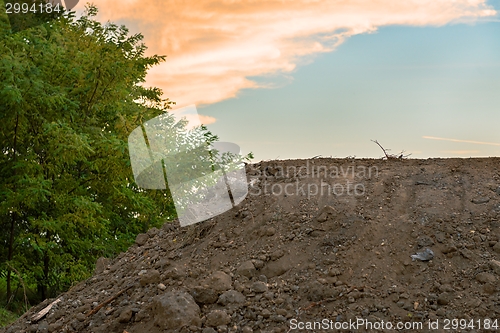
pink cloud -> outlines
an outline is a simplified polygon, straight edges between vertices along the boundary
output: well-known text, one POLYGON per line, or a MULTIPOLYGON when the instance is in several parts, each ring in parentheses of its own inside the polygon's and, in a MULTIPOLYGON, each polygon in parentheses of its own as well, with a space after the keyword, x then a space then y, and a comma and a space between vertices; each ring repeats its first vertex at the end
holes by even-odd
POLYGON ((310 60, 316 54, 332 51, 346 39, 353 35, 374 32, 380 27, 388 25, 439 26, 454 22, 471 21, 496 15, 495 11, 482 0, 341 0, 337 1, 323 0, 219 0, 154 1, 150 0, 94 0, 100 11, 100 20, 107 20, 135 27, 145 35, 145 42, 150 52, 167 56, 167 62, 150 70, 146 84, 162 88, 165 95, 179 105, 213 103, 236 96, 241 89, 261 87, 247 77, 278 73, 291 72, 300 64, 310 60))

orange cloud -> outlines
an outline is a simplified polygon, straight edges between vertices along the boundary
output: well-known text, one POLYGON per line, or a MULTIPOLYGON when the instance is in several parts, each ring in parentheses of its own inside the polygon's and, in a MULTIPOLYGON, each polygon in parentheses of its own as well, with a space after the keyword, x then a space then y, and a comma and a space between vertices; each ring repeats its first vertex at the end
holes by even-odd
POLYGON ((446 150, 441 152, 455 155, 465 155, 476 154, 480 152, 479 150, 446 150))
POLYGON ((100 19, 124 24, 145 35, 145 41, 151 52, 168 56, 166 62, 150 70, 146 83, 162 88, 165 95, 179 105, 213 103, 235 96, 241 89, 261 87, 247 77, 289 72, 318 53, 332 51, 348 37, 358 34, 375 32, 379 27, 389 25, 438 26, 454 22, 471 21, 496 15, 495 11, 482 0, 338 0, 189 0, 181 1, 167 0, 93 0, 100 10, 100 19))
POLYGON ((426 139, 437 140, 454 142, 467 143, 477 144, 484 145, 489 145, 500 146, 500 143, 486 142, 478 141, 466 140, 456 139, 444 138, 428 136, 423 136, 422 138, 426 139))

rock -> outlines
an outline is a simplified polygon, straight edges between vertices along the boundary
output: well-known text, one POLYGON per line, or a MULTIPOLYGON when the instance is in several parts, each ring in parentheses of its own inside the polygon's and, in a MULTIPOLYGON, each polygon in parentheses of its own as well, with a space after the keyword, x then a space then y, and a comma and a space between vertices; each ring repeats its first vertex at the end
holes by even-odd
POLYGON ((324 222, 332 217, 336 213, 335 209, 331 206, 326 205, 319 211, 316 217, 316 220, 319 222, 324 222))
POLYGON ((449 304, 449 303, 452 299, 453 298, 452 294, 445 292, 439 295, 437 299, 437 303, 440 305, 445 305, 449 304))
POLYGON ((417 243, 419 247, 428 247, 434 245, 434 242, 430 237, 426 236, 422 236, 417 239, 417 243))
POLYGON ((263 293, 267 291, 268 289, 268 288, 267 284, 261 281, 258 281, 253 283, 251 289, 256 293, 263 293))
POLYGON ((483 292, 487 294, 491 295, 495 293, 496 293, 497 289, 496 284, 491 283, 487 283, 483 285, 483 292))
POLYGON ((121 312, 118 318, 118 321, 121 323, 125 323, 129 322, 132 317, 133 313, 132 309, 127 307, 121 312))
POLYGON ((491 269, 498 275, 500 275, 500 262, 496 260, 491 260, 489 264, 491 269))
POLYGON ((75 317, 78 321, 83 322, 86 318, 86 316, 82 313, 78 313, 75 317))
POLYGON ((256 275, 257 272, 253 262, 251 261, 245 261, 237 268, 236 273, 245 277, 250 278, 256 275))
POLYGON ((42 321, 38 326, 37 331, 37 333, 48 333, 49 327, 48 323, 46 321, 42 321))
POLYGON ((94 275, 96 275, 102 273, 107 267, 110 264, 111 260, 107 258, 101 257, 98 259, 97 260, 95 266, 94 275))
POLYGON ((500 242, 497 242, 492 248, 495 252, 500 253, 500 242))
POLYGON ((140 277, 140 284, 141 286, 145 286, 152 283, 158 283, 160 280, 160 272, 154 269, 148 271, 140 277))
POLYGON ((227 274, 221 271, 217 271, 210 275, 205 282, 206 285, 217 292, 223 292, 232 289, 232 281, 231 277, 227 274))
POLYGON ((435 235, 436 240, 440 243, 442 243, 446 240, 446 236, 444 232, 436 232, 435 235))
POLYGON ((316 302, 328 298, 338 295, 338 291, 328 286, 323 285, 317 281, 313 281, 307 288, 307 298, 311 301, 316 302))
POLYGON ((231 320, 231 317, 223 310, 212 310, 211 312, 207 314, 206 319, 205 325, 212 327, 215 327, 229 324, 231 320))
POLYGON ((255 268, 258 269, 259 269, 263 268, 265 263, 264 262, 264 261, 257 259, 253 260, 252 259, 252 263, 253 263, 255 268))
POLYGON ((268 262, 266 266, 262 269, 262 273, 268 277, 269 278, 279 276, 283 274, 288 271, 291 267, 291 265, 289 261, 288 261, 286 257, 283 257, 276 261, 274 261, 268 262))
POLYGON ((417 259, 421 261, 428 261, 433 259, 434 257, 434 253, 431 249, 427 248, 425 250, 421 252, 417 252, 416 254, 412 255, 411 256, 412 260, 416 260, 417 259))
POLYGON ((244 326, 242 329, 242 333, 253 333, 253 329, 249 326, 244 326))
POLYGON ((270 317, 272 313, 268 309, 264 309, 261 313, 262 317, 266 318, 266 319, 270 317))
POLYGON ((218 298, 218 293, 214 289, 210 288, 207 286, 197 286, 192 289, 190 293, 193 297, 197 303, 204 304, 212 304, 216 302, 218 298))
POLYGON ((478 198, 474 198, 470 201, 472 201, 472 203, 477 204, 482 204, 487 203, 491 200, 490 199, 489 197, 476 197, 478 198))
POLYGON ((151 311, 155 326, 165 330, 173 330, 183 326, 192 326, 201 327, 200 309, 191 295, 183 291, 172 291, 164 294, 153 297, 152 304, 152 311, 151 311))
POLYGON ((48 331, 52 333, 53 332, 59 332, 63 326, 63 324, 59 321, 54 323, 53 323, 49 325, 48 330, 48 331))
POLYGON ((229 304, 240 304, 244 303, 246 299, 244 295, 241 293, 235 290, 229 290, 220 295, 218 300, 217 303, 222 305, 225 306, 229 304))
POLYGON ((482 272, 476 275, 476 280, 483 284, 486 283, 492 283, 492 284, 496 282, 496 278, 493 274, 486 272, 482 272))
POLYGON ((457 251, 457 247, 452 245, 446 247, 441 251, 444 255, 445 254, 451 253, 457 251))
POLYGON ((205 327, 202 332, 203 333, 217 333, 217 331, 211 327, 205 327))
POLYGON ((276 233, 276 229, 274 227, 270 227, 266 229, 265 232, 266 236, 272 236, 276 233))
POLYGON ((278 250, 277 250, 272 253, 271 253, 270 258, 273 262, 274 261, 282 257, 283 257, 284 253, 284 251, 280 249, 278 250))
POLYGON ((329 269, 327 274, 328 274, 329 277, 335 277, 341 275, 341 271, 337 268, 335 267, 333 267, 329 269))
POLYGON ((176 267, 172 267, 168 269, 167 269, 165 273, 164 273, 165 278, 170 279, 178 280, 183 278, 184 276, 185 278, 185 272, 183 269, 176 267))
POLYGON ((147 241, 149 238, 150 237, 146 234, 142 233, 137 235, 135 243, 139 246, 143 246, 147 241))
POLYGON ((147 231, 147 235, 150 237, 153 237, 158 234, 159 231, 160 230, 155 227, 154 227, 152 228, 147 231))

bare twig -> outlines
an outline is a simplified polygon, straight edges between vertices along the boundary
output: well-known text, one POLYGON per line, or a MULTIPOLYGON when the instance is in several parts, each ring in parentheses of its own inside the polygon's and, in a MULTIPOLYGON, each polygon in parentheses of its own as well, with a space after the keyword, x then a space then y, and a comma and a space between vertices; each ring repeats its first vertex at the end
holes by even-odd
POLYGON ((407 157, 411 155, 412 154, 404 154, 405 151, 404 150, 402 151, 398 154, 390 154, 387 152, 391 150, 390 149, 386 149, 376 140, 370 140, 375 143, 381 148, 384 153, 385 157, 385 159, 402 159, 407 157))
MULTIPOLYGON (((15 272, 18 276, 19 280, 21 283, 23 287, 24 296, 25 306, 25 311, 28 311, 28 300, 26 292, 26 286, 23 279, 22 279, 21 275, 17 269, 12 266, 7 262, 7 266, 15 272)), ((10 300, 9 301, 10 303, 10 300)))
POLYGON ((86 317, 90 317, 92 315, 96 313, 103 307, 111 302, 127 291, 135 285, 132 284, 130 285, 113 296, 103 302, 97 306, 91 311, 86 315, 86 317))
MULTIPOLYGON (((297 318, 298 318, 305 312, 311 309, 312 308, 324 304, 322 303, 330 302, 334 301, 348 294, 352 291, 355 290, 360 290, 369 289, 376 290, 372 288, 367 286, 362 286, 358 287, 354 286, 350 286, 346 291, 341 293, 339 296, 326 298, 319 301, 310 303, 309 305, 303 308, 299 308, 297 312, 297 318)), ((290 328, 287 332, 287 333, 291 332, 292 328, 290 328)))
POLYGON ((54 305, 61 301, 60 297, 46 307, 40 311, 35 315, 31 318, 31 322, 35 323, 44 317, 51 309, 54 305))

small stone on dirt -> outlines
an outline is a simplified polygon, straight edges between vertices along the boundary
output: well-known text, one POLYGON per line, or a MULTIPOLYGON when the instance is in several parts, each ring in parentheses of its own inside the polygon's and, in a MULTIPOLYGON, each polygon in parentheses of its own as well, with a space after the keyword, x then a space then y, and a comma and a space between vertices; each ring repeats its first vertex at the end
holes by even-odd
POLYGON ((223 310, 212 310, 211 312, 207 314, 206 319, 205 325, 212 327, 218 327, 216 326, 226 325, 231 321, 231 317, 223 310))

